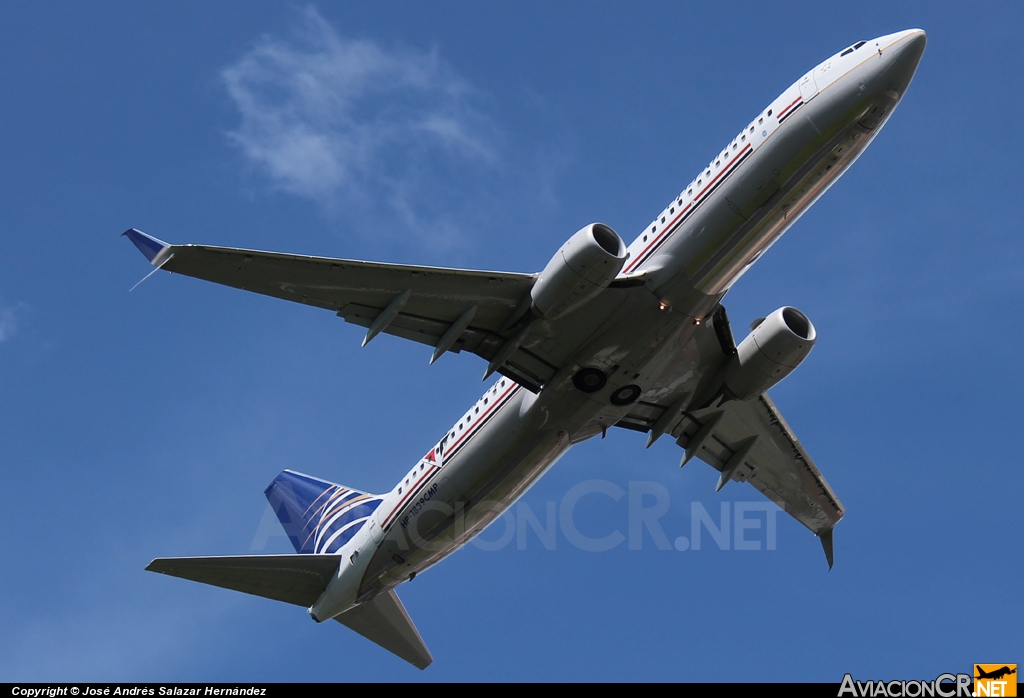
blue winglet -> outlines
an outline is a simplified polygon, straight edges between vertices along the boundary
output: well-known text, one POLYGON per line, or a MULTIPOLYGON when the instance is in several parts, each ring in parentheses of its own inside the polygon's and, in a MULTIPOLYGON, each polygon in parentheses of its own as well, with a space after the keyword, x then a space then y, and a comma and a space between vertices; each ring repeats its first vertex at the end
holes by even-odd
POLYGON ((132 243, 145 255, 152 264, 159 253, 170 246, 169 244, 134 228, 124 231, 123 236, 127 236, 132 243))

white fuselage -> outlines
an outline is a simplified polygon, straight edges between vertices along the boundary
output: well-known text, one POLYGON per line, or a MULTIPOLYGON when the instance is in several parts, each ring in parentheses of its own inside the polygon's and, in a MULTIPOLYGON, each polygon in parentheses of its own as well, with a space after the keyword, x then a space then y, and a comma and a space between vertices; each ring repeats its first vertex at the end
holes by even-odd
POLYGON ((340 571, 310 611, 321 621, 414 576, 458 548, 507 509, 573 445, 617 423, 630 407, 612 405, 608 397, 624 385, 638 385, 651 400, 686 381, 698 383, 696 359, 688 359, 680 349, 697 325, 713 311, 731 286, 862 153, 901 99, 915 71, 924 45, 924 32, 912 30, 862 42, 824 61, 788 88, 736 135, 631 244, 622 275, 643 275, 645 292, 602 296, 590 303, 608 303, 606 323, 539 393, 531 393, 508 378, 500 378, 388 494, 368 524, 345 546, 340 571), (587 394, 573 388, 572 376, 581 366, 597 366, 608 374, 607 386, 587 394))

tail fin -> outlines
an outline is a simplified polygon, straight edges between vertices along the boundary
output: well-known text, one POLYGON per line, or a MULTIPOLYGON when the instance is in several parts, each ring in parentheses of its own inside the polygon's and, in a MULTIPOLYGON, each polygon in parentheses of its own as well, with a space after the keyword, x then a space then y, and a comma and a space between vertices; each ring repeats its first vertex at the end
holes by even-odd
POLYGON ((285 470, 265 489, 265 494, 291 541, 297 553, 329 554, 338 552, 362 527, 380 504, 383 498, 289 470, 285 470))

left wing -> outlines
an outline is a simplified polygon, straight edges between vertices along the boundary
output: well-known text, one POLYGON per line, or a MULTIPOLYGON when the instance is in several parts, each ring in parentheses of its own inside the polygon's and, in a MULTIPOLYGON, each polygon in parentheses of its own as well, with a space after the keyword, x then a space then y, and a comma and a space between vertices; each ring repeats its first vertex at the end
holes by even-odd
MULTIPOLYGON (((831 570, 833 563, 832 529, 844 514, 843 506, 766 393, 748 401, 731 401, 692 412, 684 411, 666 418, 671 423, 665 433, 670 434, 685 451, 681 466, 696 456, 721 472, 717 490, 732 480, 748 482, 818 536, 821 540, 831 570)), ((670 408, 645 406, 646 415, 638 412, 627 416, 627 425, 635 428, 646 423, 654 427, 670 408)))
POLYGON ((312 606, 337 571, 341 555, 282 555, 156 558, 147 566, 146 570, 242 592, 305 607, 312 606))
MULTIPOLYGON (((330 310, 348 322, 368 328, 364 344, 382 332, 429 345, 435 349, 431 362, 447 351, 468 351, 492 362, 515 334, 511 325, 527 310, 535 275, 380 263, 197 245, 171 245, 132 228, 124 233, 156 268, 270 296, 330 310)), ((502 358, 495 369, 536 391, 558 368, 536 351, 517 346, 514 354, 502 358)))

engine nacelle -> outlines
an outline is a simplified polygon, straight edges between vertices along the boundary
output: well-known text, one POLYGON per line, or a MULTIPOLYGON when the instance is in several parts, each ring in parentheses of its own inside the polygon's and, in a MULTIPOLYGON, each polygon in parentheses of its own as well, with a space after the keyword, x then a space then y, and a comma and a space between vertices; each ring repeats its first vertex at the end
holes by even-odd
POLYGON ((532 304, 535 313, 548 320, 562 316, 589 301, 612 282, 622 269, 627 256, 626 245, 617 233, 606 225, 595 223, 583 228, 568 239, 548 263, 531 289, 532 304))
POLYGON ((750 334, 737 346, 737 352, 726 369, 724 384, 727 390, 736 399, 745 400, 758 396, 775 385, 788 375, 807 357, 816 342, 816 332, 814 326, 804 314, 792 307, 783 307, 773 312, 752 330, 750 334))

